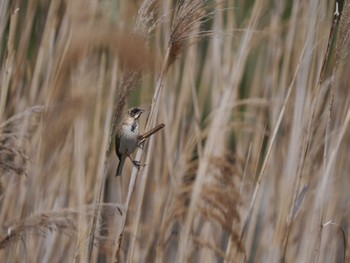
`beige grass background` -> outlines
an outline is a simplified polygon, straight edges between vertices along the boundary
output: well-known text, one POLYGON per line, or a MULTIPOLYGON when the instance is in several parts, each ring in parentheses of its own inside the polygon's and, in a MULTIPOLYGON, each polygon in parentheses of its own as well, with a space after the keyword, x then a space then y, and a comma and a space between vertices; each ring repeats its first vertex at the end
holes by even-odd
POLYGON ((146 0, 142 1, 89 0, 15 1, 1 0, 0 8, 0 262, 349 262, 350 172, 349 136, 350 108, 349 40, 350 32, 350 1, 338 1, 339 16, 335 14, 336 2, 323 0, 193 1, 146 0), (120 178, 114 178, 117 162, 113 144, 115 128, 127 107, 140 106, 147 110, 140 123, 143 133, 161 122, 167 126, 152 137, 136 155, 146 166, 138 172, 128 161, 120 178))

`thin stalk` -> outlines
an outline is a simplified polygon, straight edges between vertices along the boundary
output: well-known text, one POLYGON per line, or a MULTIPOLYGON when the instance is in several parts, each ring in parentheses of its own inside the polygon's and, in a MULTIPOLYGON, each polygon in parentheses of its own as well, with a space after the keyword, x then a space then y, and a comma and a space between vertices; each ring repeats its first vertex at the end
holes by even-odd
MULTIPOLYGON (((166 54, 160 75, 158 77, 154 94, 149 114, 146 121, 145 130, 150 130, 154 126, 156 119, 158 111, 159 105, 159 100, 161 91, 164 85, 165 76, 168 70, 169 64, 169 55, 170 49, 168 49, 166 54)), ((113 253, 114 257, 113 262, 118 262, 119 255, 126 222, 127 217, 131 200, 135 187, 139 171, 135 166, 132 171, 131 178, 129 184, 128 192, 126 201, 124 207, 125 211, 122 217, 122 220, 119 232, 117 238, 117 242, 113 253)), ((143 150, 142 148, 139 148, 136 154, 135 160, 140 161, 142 156, 143 150)), ((141 193, 144 193, 145 189, 145 184, 143 184, 141 189, 141 193)), ((150 149, 152 149, 154 141, 150 139, 150 149)))
MULTIPOLYGON (((102 150, 105 154, 101 160, 100 159, 100 164, 103 164, 103 167, 99 169, 101 176, 99 176, 99 181, 98 188, 95 190, 97 191, 95 203, 96 207, 96 215, 94 216, 89 235, 88 256, 88 262, 91 262, 94 242, 95 240, 95 232, 100 209, 100 205, 106 177, 107 175, 107 171, 108 157, 112 148, 111 145, 116 124, 116 120, 112 124, 111 132, 109 134, 109 138, 107 133, 105 135, 103 139, 102 145, 105 145, 102 150), (108 143, 106 142, 108 137, 108 143)), ((105 125, 105 130, 107 131, 111 118, 115 116, 115 112, 117 108, 114 109, 114 115, 113 114, 110 106, 108 112, 107 110, 105 125)), ((111 85, 111 94, 108 98, 113 98, 116 84, 117 81, 116 74, 113 74, 113 77, 111 85)), ((115 61, 113 67, 113 72, 115 72, 117 67, 117 61, 115 61)), ((113 103, 109 103, 108 105, 113 105, 113 103)))

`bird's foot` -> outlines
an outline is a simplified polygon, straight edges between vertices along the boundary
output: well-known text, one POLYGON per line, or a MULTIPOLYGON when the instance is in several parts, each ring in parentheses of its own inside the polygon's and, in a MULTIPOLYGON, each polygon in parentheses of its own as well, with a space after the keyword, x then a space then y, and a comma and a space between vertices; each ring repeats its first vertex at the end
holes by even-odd
POLYGON ((146 164, 142 164, 138 161, 134 160, 132 162, 135 167, 139 170, 144 167, 146 166, 146 164))
POLYGON ((138 144, 138 146, 139 148, 144 149, 144 144, 146 140, 145 138, 143 139, 141 139, 138 144))

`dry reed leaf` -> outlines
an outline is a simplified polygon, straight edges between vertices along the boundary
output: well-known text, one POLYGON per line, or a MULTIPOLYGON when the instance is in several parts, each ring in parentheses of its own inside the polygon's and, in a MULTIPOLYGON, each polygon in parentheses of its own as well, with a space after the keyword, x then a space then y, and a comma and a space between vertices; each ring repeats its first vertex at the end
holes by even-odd
POLYGON ((130 34, 126 37, 123 35, 124 40, 121 45, 121 52, 117 53, 121 56, 122 60, 127 62, 123 67, 123 72, 122 79, 119 85, 118 94, 115 104, 115 108, 113 116, 113 121, 112 128, 114 134, 115 130, 116 124, 121 120, 127 99, 132 91, 135 89, 136 85, 140 78, 142 69, 148 66, 154 65, 157 60, 155 55, 149 51, 148 45, 150 36, 152 32, 161 21, 161 20, 156 19, 156 15, 158 8, 157 0, 146 0, 142 2, 137 14, 135 24, 130 34))
POLYGON ((43 147, 42 151, 43 163, 46 164, 51 158, 55 152, 59 151, 66 141, 67 136, 71 129, 76 117, 80 114, 87 105, 87 101, 80 97, 76 97, 78 98, 67 99, 57 104, 53 107, 48 108, 44 115, 43 120, 43 126, 42 130, 43 136, 43 147))
MULTIPOLYGON (((313 48, 309 70, 303 69, 307 81, 305 97, 292 95, 280 120, 285 128, 278 136, 271 150, 271 164, 266 167, 266 178, 259 188, 259 193, 265 193, 262 200, 257 199, 244 240, 249 261, 258 262, 262 258, 277 259, 280 247, 280 224, 285 222, 284 214, 285 200, 292 198, 288 193, 292 186, 286 181, 289 174, 282 172, 286 162, 293 159, 294 150, 290 142, 295 134, 304 132, 301 123, 293 123, 293 109, 300 109, 300 115, 308 116, 310 97, 323 53, 318 47, 324 42, 327 29, 321 21, 327 21, 332 12, 328 1, 296 1, 287 5, 282 1, 272 7, 268 1, 259 1, 256 9, 267 11, 257 22, 261 31, 254 31, 253 45, 245 45, 248 58, 247 64, 236 48, 242 36, 238 34, 236 39, 209 39, 205 45, 196 45, 179 64, 172 63, 190 44, 209 33, 202 30, 207 16, 197 0, 163 2, 154 0, 145 0, 135 18, 135 28, 129 31, 128 18, 122 13, 140 2, 106 1, 15 1, 3 0, 0 5, 0 36, 3 40, 1 78, 8 77, 8 94, 1 91, 3 116, 44 102, 43 127, 47 133, 43 138, 37 126, 38 120, 24 122, 21 118, 1 127, 0 144, 0 159, 8 174, 22 174, 31 169, 31 153, 26 146, 32 137, 41 143, 37 153, 56 161, 62 175, 68 170, 72 176, 36 176, 31 180, 22 180, 12 188, 1 185, 6 192, 1 198, 2 229, 0 236, 3 252, 0 261, 21 261, 23 257, 11 242, 26 236, 31 238, 24 239, 30 261, 40 258, 49 250, 63 262, 72 254, 57 255, 59 246, 73 252, 76 247, 76 236, 81 247, 75 262, 86 262, 82 254, 86 249, 87 232, 76 218, 87 215, 81 211, 76 214, 68 212, 55 216, 48 211, 42 216, 38 213, 25 219, 3 223, 19 214, 27 214, 39 207, 49 209, 63 199, 74 204, 90 201, 96 182, 96 166, 104 161, 99 150, 109 128, 105 113, 107 86, 112 90, 118 85, 119 90, 113 106, 121 112, 131 92, 137 87, 149 89, 153 82, 139 82, 141 73, 148 66, 154 67, 152 49, 162 50, 162 43, 169 43, 170 55, 168 63, 176 67, 162 76, 168 80, 166 88, 161 88, 160 105, 152 113, 155 119, 158 114, 167 121, 164 146, 158 139, 154 151, 159 155, 143 174, 147 180, 144 189, 142 183, 135 186, 141 201, 122 213, 129 213, 124 236, 128 238, 122 246, 125 261, 135 262, 144 257, 146 262, 172 261, 179 244, 178 232, 186 226, 191 227, 183 238, 189 240, 183 251, 193 259, 208 255, 207 262, 236 262, 237 235, 235 224, 240 225, 239 208, 243 205, 238 190, 242 166, 239 160, 233 161, 224 154, 213 160, 210 146, 207 151, 210 162, 203 173, 203 179, 188 225, 183 222, 188 213, 194 182, 198 182, 198 166, 206 139, 198 140, 198 153, 193 150, 183 173, 183 162, 177 163, 184 149, 182 143, 191 136, 193 123, 198 124, 198 132, 204 134, 202 117, 211 112, 217 113, 214 104, 206 102, 209 90, 214 99, 219 96, 221 84, 239 88, 236 102, 246 97, 262 99, 270 102, 266 111, 259 111, 248 117, 252 105, 243 105, 233 119, 251 120, 258 123, 267 121, 267 127, 274 126, 281 104, 274 104, 292 92, 287 83, 294 78, 295 66, 305 62, 297 60, 306 40, 305 35, 314 35, 310 44, 313 48), (192 114, 193 106, 183 105, 182 90, 193 84, 193 96, 199 100, 195 119, 192 114), (154 41, 150 41, 152 31, 158 24, 157 16, 170 18, 169 9, 175 12, 172 31, 165 24, 155 30, 154 41), (187 115, 177 115, 181 123, 178 134, 171 115, 172 109, 179 109, 187 115), (58 234, 52 236, 51 242, 36 242, 51 231, 69 234, 67 239, 58 234), (10 16, 18 5, 18 24, 12 23, 12 38, 8 31, 11 27, 10 16), (80 142, 82 132, 87 145, 76 150, 70 142, 80 142), (13 68, 4 64, 9 51, 14 59, 13 68), (242 81, 234 82, 235 70, 242 71, 242 81), (156 241, 160 247, 158 260, 153 260, 156 241), (45 199, 32 194, 34 189, 45 193, 45 199), (196 66, 192 77, 186 69, 190 64, 196 66), (192 52, 200 55, 200 60, 190 58, 192 52), (94 112, 94 125, 91 124, 90 112, 94 112), (6 39, 15 40, 6 48, 6 39), (315 28, 304 30, 315 21, 315 28), (147 61, 141 64, 138 54, 147 61), (167 228, 159 230, 159 222, 167 228), (97 102, 103 106, 90 107, 97 102), (180 92, 173 91, 181 84, 180 92), (17 194, 19 201, 12 205, 17 194), (32 90, 25 85, 32 82, 32 90), (100 94, 100 99, 94 100, 96 94, 100 94), (7 189, 20 189, 19 193, 7 189), (170 41, 163 36, 173 36, 170 41)), ((333 141, 342 127, 344 112, 349 111, 347 63, 349 42, 349 1, 345 0, 339 27, 335 63, 341 62, 331 81, 341 103, 335 102, 328 134, 324 136, 323 123, 317 122, 311 133, 310 150, 302 177, 311 178, 309 192, 298 191, 295 208, 291 214, 304 223, 293 227, 285 261, 297 261, 309 262, 315 254, 307 244, 315 244, 314 231, 320 225, 315 223, 312 202, 303 199, 312 199, 320 186, 324 143, 329 135, 328 153, 334 151, 333 141)), ((331 197, 324 207, 324 216, 343 219, 342 225, 347 226, 347 195, 345 190, 348 180, 347 141, 345 136, 337 158, 334 173, 325 193, 331 197)), ((254 19, 258 12, 252 12, 252 3, 247 3, 234 10, 229 7, 232 3, 220 1, 226 13, 215 11, 215 21, 204 25, 226 32, 236 32, 237 24, 242 32, 253 30, 246 21, 254 19)), ((255 145, 261 134, 255 131, 246 133, 245 126, 241 126, 233 147, 240 153, 245 152, 248 139, 252 145, 247 176, 249 186, 241 188, 249 193, 263 161, 268 141, 261 142, 261 148, 255 145)), ((114 254, 111 248, 120 226, 119 211, 116 225, 97 224, 93 245, 99 245, 98 255, 109 261, 114 254)), ((341 259, 340 243, 330 242, 325 246, 320 246, 320 258, 341 259)), ((81 224, 87 224, 91 217, 100 220, 95 209, 81 224)), ((149 94, 140 93, 141 104, 148 104, 149 94)), ((325 106, 322 102, 318 111, 321 117, 326 115, 325 106)), ((213 145, 223 138, 214 132, 213 145)), ((323 231, 322 243, 332 239, 323 231)), ((235 131, 237 127, 225 126, 224 130, 235 131)), ((40 171, 45 163, 39 163, 35 168, 40 171)), ((328 78, 323 85, 327 94, 328 78)), ((102 182, 107 173, 99 175, 102 182)), ((108 99, 109 110, 113 100, 108 99)), ((223 126, 216 124, 217 132, 223 126)), ((113 118, 119 119, 117 110, 113 118)), ((57 169, 47 169, 52 174, 57 169)))
POLYGON ((339 27, 339 34, 338 41, 336 49, 338 57, 343 59, 348 56, 349 50, 350 32, 349 27, 350 29, 350 3, 349 1, 345 1, 341 16, 339 27))
MULTIPOLYGON (((142 24, 142 30, 130 32, 126 32, 104 16, 99 14, 92 2, 84 1, 73 1, 62 8, 65 15, 58 30, 57 42, 60 44, 56 47, 56 55, 50 81, 54 91, 52 98, 53 102, 58 101, 66 94, 69 86, 69 80, 73 70, 83 63, 90 60, 103 51, 112 59, 118 59, 122 69, 130 76, 129 72, 138 73, 146 67, 151 66, 154 61, 154 56, 147 46, 146 38, 142 31, 145 27, 144 23, 154 20, 144 16, 138 24, 142 24), (67 28, 67 20, 71 26, 67 28)), ((124 82, 130 82, 130 77, 124 77, 124 82)), ((134 87, 137 81, 132 81, 134 87)), ((151 7, 145 6, 146 10, 151 7)))
MULTIPOLYGON (((239 235, 240 217, 239 208, 242 204, 238 188, 239 183, 242 173, 241 164, 232 158, 232 154, 228 154, 222 157, 211 158, 207 177, 208 181, 204 184, 199 205, 194 221, 207 222, 214 228, 218 227, 227 234, 231 236, 232 241, 237 248, 239 252, 244 253, 244 247, 239 240, 239 235)), ((173 235, 175 225, 182 225, 187 213, 193 184, 196 179, 195 177, 198 166, 198 161, 191 161, 188 165, 187 170, 183 179, 183 183, 177 191, 177 197, 172 205, 172 208, 166 220, 166 226, 168 224, 167 237, 163 236, 160 239, 160 245, 165 246, 173 235)), ((212 247, 215 253, 221 256, 225 255, 223 250, 222 252, 214 243, 208 248, 212 247)), ((196 243, 207 242, 193 234, 193 239, 196 243)))
POLYGON ((125 32, 120 33, 118 28, 109 24, 110 23, 99 22, 101 23, 95 23, 93 26, 87 27, 83 25, 77 26, 73 29, 74 34, 72 36, 67 56, 67 65, 75 63, 90 53, 105 49, 109 52, 111 56, 117 57, 119 59, 124 70, 138 71, 149 65, 153 62, 153 57, 146 45, 145 41, 142 37, 135 35, 128 36, 125 32))
MULTIPOLYGON (((39 235, 45 237, 47 233, 58 232, 71 237, 77 237, 79 225, 79 218, 82 214, 87 217, 95 217, 98 209, 92 205, 81 208, 76 208, 72 209, 68 208, 64 209, 50 211, 38 212, 22 220, 14 220, 4 224, 1 228, 0 235, 0 249, 3 249, 12 243, 28 235, 39 235)), ((100 205, 101 216, 113 218, 117 215, 122 215, 123 208, 116 204, 108 204, 105 203, 100 205)), ((113 243, 113 238, 110 236, 96 236, 96 246, 103 241, 107 241, 113 243)))
MULTIPOLYGON (((106 167, 111 148, 112 140, 116 131, 117 123, 121 120, 122 114, 127 98, 136 85, 140 78, 142 67, 134 68, 129 67, 127 68, 124 67, 124 73, 123 71, 122 81, 120 85, 115 103, 112 124, 112 131, 109 137, 109 141, 105 155, 105 166, 104 173, 99 182, 98 192, 95 196, 95 202, 98 208, 102 197, 102 190, 105 180, 107 171, 106 167)), ((134 38, 141 39, 146 47, 148 44, 148 39, 152 26, 156 5, 154 5, 155 1, 151 0, 144 1, 139 10, 139 15, 137 18, 134 29, 131 36, 134 38)), ((121 245, 121 242, 124 230, 127 213, 122 217, 122 222, 120 228, 120 232, 116 239, 117 241, 117 245, 113 253, 116 261, 117 259, 121 245)), ((91 239, 90 237, 88 248, 88 258, 91 259, 95 235, 96 223, 97 216, 92 221, 90 232, 91 239)), ((128 211, 129 206, 126 200, 126 211, 128 211)), ((131 50, 132 54, 141 55, 132 50, 131 50)))
POLYGON ((2 175, 12 174, 28 176, 29 170, 29 150, 26 146, 26 141, 30 140, 31 135, 36 129, 39 122, 39 118, 44 110, 44 106, 34 106, 23 112, 19 113, 8 119, 0 125, 0 168, 2 175))
POLYGON ((200 249, 207 248, 211 250, 217 257, 223 259, 227 259, 225 252, 226 251, 224 251, 213 244, 210 241, 202 239, 203 238, 198 238, 194 236, 192 236, 193 242, 194 240, 195 247, 196 249, 200 249))

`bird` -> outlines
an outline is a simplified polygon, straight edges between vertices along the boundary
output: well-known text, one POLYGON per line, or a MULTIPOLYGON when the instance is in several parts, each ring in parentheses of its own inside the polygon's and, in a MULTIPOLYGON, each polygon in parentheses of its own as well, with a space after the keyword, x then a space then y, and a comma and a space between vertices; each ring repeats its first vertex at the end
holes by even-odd
POLYGON ((119 160, 119 162, 116 173, 116 177, 121 176, 124 164, 126 157, 129 157, 135 166, 140 167, 139 163, 131 158, 130 155, 135 151, 139 144, 139 132, 140 134, 138 120, 141 115, 144 111, 144 110, 138 107, 131 107, 126 113, 124 117, 117 130, 115 141, 115 148, 116 154, 119 160))

